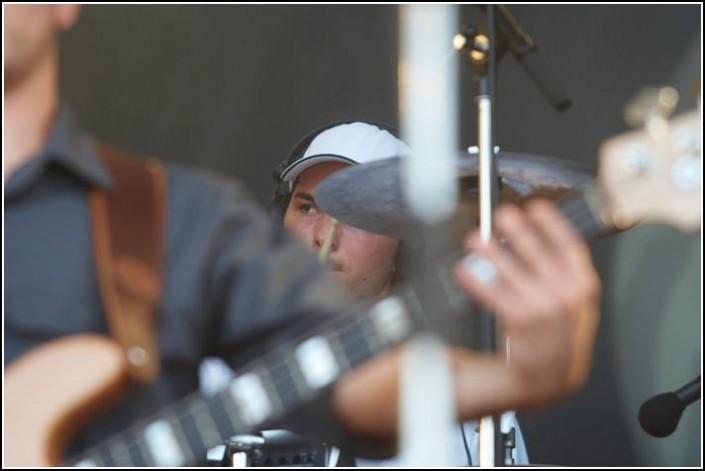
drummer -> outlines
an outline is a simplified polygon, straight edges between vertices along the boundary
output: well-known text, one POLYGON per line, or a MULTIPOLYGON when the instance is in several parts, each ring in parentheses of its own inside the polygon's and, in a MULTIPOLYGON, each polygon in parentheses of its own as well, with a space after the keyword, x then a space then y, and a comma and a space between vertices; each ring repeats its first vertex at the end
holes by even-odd
MULTIPOLYGON (((303 139, 276 171, 277 188, 271 205, 285 226, 329 264, 332 275, 355 298, 361 300, 374 300, 385 296, 399 278, 398 263, 401 240, 364 231, 335 220, 318 208, 313 196, 320 183, 331 174, 351 165, 362 164, 396 156, 409 155, 410 149, 399 138, 395 130, 386 126, 369 122, 353 121, 332 124, 316 130, 303 139)), ((475 421, 460 425, 457 436, 457 466, 477 464, 479 440, 475 421)), ((515 464, 529 464, 524 440, 515 419, 513 425, 516 435, 515 464)), ((397 461, 374 462, 358 460, 358 464, 363 466, 386 465, 395 466, 397 461)))

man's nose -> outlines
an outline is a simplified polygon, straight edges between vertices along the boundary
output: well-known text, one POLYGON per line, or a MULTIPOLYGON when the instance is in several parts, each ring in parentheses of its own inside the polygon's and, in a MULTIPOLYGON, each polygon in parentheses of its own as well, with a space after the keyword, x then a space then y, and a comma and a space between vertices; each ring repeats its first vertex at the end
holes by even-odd
POLYGON ((320 251, 325 245, 327 239, 331 239, 329 243, 331 253, 337 251, 339 243, 339 231, 337 222, 334 219, 327 215, 321 215, 315 229, 314 240, 315 248, 320 251))

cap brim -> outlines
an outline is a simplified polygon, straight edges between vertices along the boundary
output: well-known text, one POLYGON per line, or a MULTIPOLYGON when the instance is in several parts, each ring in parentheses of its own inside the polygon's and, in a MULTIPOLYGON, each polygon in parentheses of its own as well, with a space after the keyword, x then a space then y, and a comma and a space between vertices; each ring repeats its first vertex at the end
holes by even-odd
POLYGON ((327 154, 323 155, 315 155, 309 156, 292 163, 282 172, 281 177, 282 181, 288 182, 292 182, 304 171, 314 165, 324 162, 340 162, 350 164, 357 164, 357 162, 347 157, 336 155, 327 154))

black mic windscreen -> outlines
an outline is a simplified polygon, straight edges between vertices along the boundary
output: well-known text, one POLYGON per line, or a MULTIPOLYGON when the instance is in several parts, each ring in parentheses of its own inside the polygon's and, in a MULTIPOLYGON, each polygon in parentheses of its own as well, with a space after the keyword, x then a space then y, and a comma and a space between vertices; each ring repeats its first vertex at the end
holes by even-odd
POLYGON ((656 396, 650 399, 643 404, 640 409, 638 418, 641 426, 646 432, 655 437, 664 437, 670 435, 676 428, 685 407, 680 399, 672 392, 668 392, 656 396))

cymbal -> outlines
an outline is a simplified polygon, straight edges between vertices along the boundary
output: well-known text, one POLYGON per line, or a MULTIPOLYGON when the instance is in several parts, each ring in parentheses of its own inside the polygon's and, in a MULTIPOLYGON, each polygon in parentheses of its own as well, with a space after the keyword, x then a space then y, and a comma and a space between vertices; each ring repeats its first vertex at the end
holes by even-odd
MULTIPOLYGON (((366 164, 355 165, 336 172, 321 183, 314 195, 317 205, 325 212, 344 223, 371 232, 403 239, 414 222, 402 189, 401 172, 401 160, 398 156, 366 164)), ((547 157, 521 153, 499 152, 497 156, 497 172, 500 179, 500 201, 520 204, 534 196, 556 199, 573 191, 579 191, 594 182, 593 171, 583 166, 547 157)), ((458 211, 471 227, 478 218, 478 199, 477 179, 479 163, 478 155, 465 152, 458 156, 458 170, 461 194, 458 211)))

